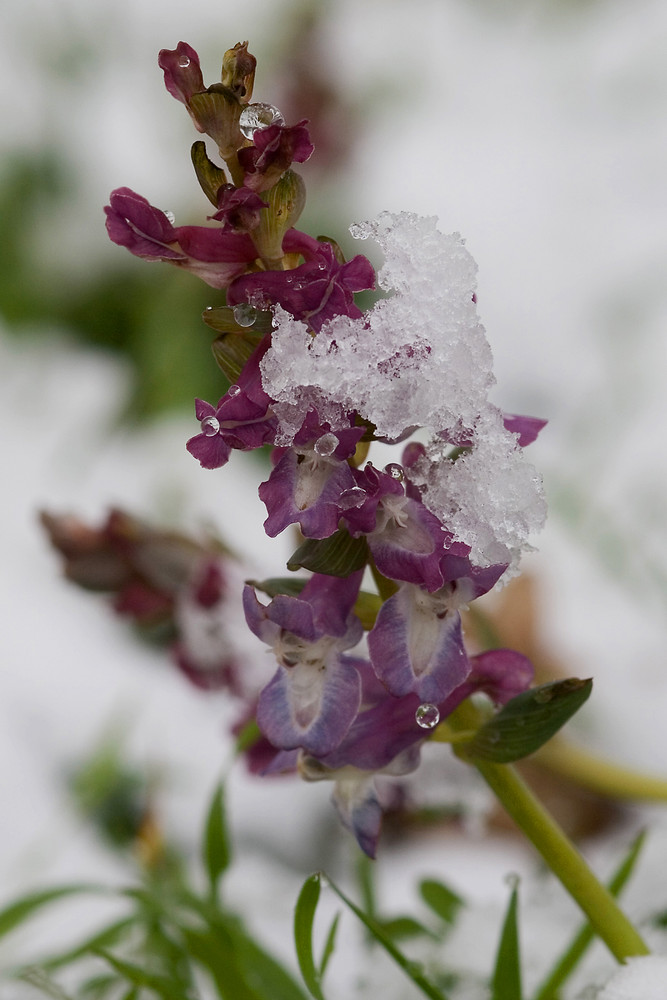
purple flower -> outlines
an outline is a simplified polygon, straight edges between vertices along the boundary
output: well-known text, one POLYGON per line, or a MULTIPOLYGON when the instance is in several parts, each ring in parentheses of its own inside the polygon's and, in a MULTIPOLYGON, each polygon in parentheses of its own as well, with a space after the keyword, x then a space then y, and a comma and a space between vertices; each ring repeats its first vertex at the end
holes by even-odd
POLYGON ((253 145, 239 150, 238 155, 239 162, 245 174, 243 185, 255 192, 266 191, 272 187, 293 162, 305 162, 311 156, 314 149, 304 120, 293 126, 286 126, 275 124, 265 128, 255 130, 253 137, 253 145))
POLYGON ((263 525, 269 537, 274 537, 290 524, 298 523, 304 536, 311 538, 327 538, 337 530, 344 505, 341 495, 355 488, 354 475, 346 459, 354 453, 357 444, 364 432, 364 427, 351 427, 331 433, 328 424, 320 426, 317 414, 311 410, 302 428, 295 437, 294 445, 283 452, 268 480, 259 486, 259 496, 265 504, 269 515, 263 525))
POLYGON ((300 747, 315 755, 327 754, 340 743, 357 715, 361 699, 361 681, 353 660, 341 653, 357 644, 363 632, 361 622, 351 613, 363 575, 359 572, 345 579, 314 575, 307 583, 299 598, 277 595, 267 607, 259 603, 251 586, 244 589, 244 608, 249 628, 273 650, 280 667, 273 678, 260 694, 257 713, 257 721, 263 733, 275 747, 288 750, 300 747))
POLYGON ((275 434, 277 422, 271 411, 271 398, 262 390, 259 363, 269 345, 269 339, 265 338, 247 362, 238 380, 219 401, 216 407, 198 398, 195 402, 196 415, 201 424, 201 432, 188 440, 186 448, 200 463, 204 468, 212 469, 225 465, 233 448, 244 451, 253 450, 272 440, 275 434))
MULTIPOLYGON (((336 749, 324 756, 301 755, 299 771, 306 780, 334 780, 333 800, 342 822, 355 836, 361 848, 371 857, 375 857, 382 819, 382 810, 375 786, 375 776, 402 776, 417 769, 425 734, 416 721, 416 713, 422 699, 413 694, 402 697, 391 696, 377 681, 366 661, 355 661, 363 683, 362 708, 345 737, 336 749)), ((502 705, 528 688, 533 680, 532 664, 522 655, 506 648, 484 652, 469 659, 470 671, 468 679, 437 705, 441 720, 445 719, 463 700, 477 691, 485 692, 496 705, 502 705)))
POLYGON ((203 92, 205 88, 198 55, 194 49, 186 43, 181 41, 175 50, 162 49, 159 53, 158 64, 164 72, 164 79, 166 88, 171 95, 187 107, 192 96, 196 93, 203 92))
POLYGON ((144 198, 127 188, 120 188, 111 193, 109 205, 105 207, 107 231, 112 242, 127 248, 135 255, 148 260, 166 261, 190 271, 215 288, 226 288, 232 280, 242 274, 257 257, 257 251, 249 235, 216 228, 188 226, 174 227, 164 212, 154 207, 144 198))
POLYGON ((520 447, 524 447, 534 442, 540 432, 548 422, 543 419, 532 417, 509 414, 503 414, 503 421, 505 428, 510 432, 518 435, 518 443, 520 447))
POLYGON ((278 304, 297 319, 305 321, 317 333, 323 324, 338 314, 360 319, 362 314, 354 303, 353 292, 374 288, 375 277, 372 265, 364 256, 358 255, 348 262, 340 264, 330 243, 316 241, 294 230, 288 230, 283 241, 283 252, 298 252, 307 258, 305 263, 291 270, 254 272, 236 279, 228 288, 227 303, 233 305, 248 302, 263 310, 278 304))
POLYGON ((220 187, 217 193, 218 203, 218 211, 210 217, 223 223, 235 232, 250 232, 258 226, 260 218, 260 212, 263 207, 268 207, 268 203, 262 200, 259 195, 245 187, 237 188, 230 184, 225 184, 220 187))
POLYGON ((403 483, 384 472, 379 472, 369 462, 363 470, 355 474, 357 488, 366 491, 366 500, 356 508, 343 512, 346 522, 352 535, 365 534, 377 567, 381 573, 391 579, 404 581, 425 586, 430 591, 438 590, 444 582, 440 564, 444 552, 445 534, 440 521, 418 500, 406 494, 403 483))

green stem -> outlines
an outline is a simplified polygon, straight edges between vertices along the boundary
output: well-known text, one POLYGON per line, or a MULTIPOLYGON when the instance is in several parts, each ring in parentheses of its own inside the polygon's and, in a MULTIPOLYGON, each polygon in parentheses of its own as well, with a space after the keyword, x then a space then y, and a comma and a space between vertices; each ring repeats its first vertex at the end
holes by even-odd
MULTIPOLYGON (((556 1000, 560 990, 585 953, 594 938, 594 932, 589 922, 585 923, 575 935, 570 944, 535 994, 533 1000, 556 1000)), ((610 891, 614 897, 618 896, 632 874, 637 859, 645 838, 645 831, 642 831, 635 840, 628 855, 616 871, 608 886, 610 891)))
MULTIPOLYGON (((475 759, 467 761, 475 766, 513 820, 535 847, 549 867, 588 918, 595 931, 620 963, 632 956, 649 954, 648 948, 634 927, 619 907, 608 889, 598 881, 580 853, 512 767, 475 759)), ((478 711, 469 703, 464 703, 447 721, 456 728, 471 728, 478 711)), ((466 760, 465 751, 461 749, 457 752, 466 760)))
POLYGON ((615 798, 636 799, 651 801, 667 801, 667 779, 649 775, 611 763, 570 744, 563 739, 556 737, 536 752, 533 759, 550 770, 600 794, 615 798))

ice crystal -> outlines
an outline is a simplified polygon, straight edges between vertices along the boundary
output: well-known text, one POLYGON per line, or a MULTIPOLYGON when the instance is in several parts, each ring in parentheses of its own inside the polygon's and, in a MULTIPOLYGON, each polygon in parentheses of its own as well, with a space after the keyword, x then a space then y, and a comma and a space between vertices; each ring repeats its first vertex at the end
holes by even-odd
POLYGON ((491 351, 475 305, 476 265, 458 234, 445 235, 438 231, 435 218, 423 218, 409 213, 383 214, 374 222, 357 224, 350 230, 357 239, 375 238, 386 257, 378 277, 380 287, 391 293, 358 319, 337 315, 313 338, 306 325, 276 307, 272 343, 261 364, 263 388, 276 400, 274 410, 280 422, 277 444, 289 445, 311 407, 335 430, 345 425, 347 413, 356 412, 376 426, 376 436, 392 441, 403 440, 416 428, 427 428, 432 436, 424 457, 411 470, 410 479, 421 488, 424 504, 461 540, 471 546, 473 562, 482 566, 505 561, 515 562, 530 533, 541 528, 546 511, 539 477, 518 446, 516 436, 505 429, 501 413, 487 399, 494 382, 491 351), (448 456, 457 443, 466 447, 455 463, 448 456))

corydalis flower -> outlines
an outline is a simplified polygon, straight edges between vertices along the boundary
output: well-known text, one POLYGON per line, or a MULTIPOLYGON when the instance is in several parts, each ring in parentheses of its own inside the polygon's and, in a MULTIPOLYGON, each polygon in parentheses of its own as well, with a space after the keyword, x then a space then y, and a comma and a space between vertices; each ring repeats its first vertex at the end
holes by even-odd
POLYGON ((257 251, 249 235, 223 229, 191 226, 175 227, 165 213, 151 205, 145 198, 128 188, 121 188, 112 192, 109 205, 105 207, 107 231, 111 240, 135 255, 151 261, 164 261, 194 273, 213 288, 226 288, 231 281, 246 270, 248 265, 256 259, 257 251))
POLYGON ((344 651, 356 645, 362 636, 361 622, 351 613, 361 581, 361 572, 344 579, 314 575, 297 598, 279 594, 266 607, 258 601, 251 586, 246 586, 244 593, 244 606, 247 622, 252 631, 274 651, 279 667, 271 682, 260 694, 256 721, 273 746, 284 749, 303 748, 316 755, 326 754, 339 745, 356 717, 361 699, 361 681, 353 660, 343 655, 344 651))

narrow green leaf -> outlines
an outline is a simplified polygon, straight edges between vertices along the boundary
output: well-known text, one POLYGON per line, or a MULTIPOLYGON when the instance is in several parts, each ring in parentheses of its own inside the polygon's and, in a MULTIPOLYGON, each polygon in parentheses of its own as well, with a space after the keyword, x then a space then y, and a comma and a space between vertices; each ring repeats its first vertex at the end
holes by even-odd
POLYGON ((31 985, 54 1000, 73 1000, 46 972, 42 966, 35 966, 24 969, 16 978, 31 985))
POLYGON ((383 931, 376 921, 369 917, 346 896, 333 882, 329 881, 331 888, 345 904, 367 928, 375 939, 392 958, 419 989, 431 1000, 447 1000, 445 994, 435 986, 425 974, 420 966, 406 957, 383 931))
POLYGON ((207 872, 212 893, 216 894, 220 878, 229 865, 231 858, 231 849, 226 825, 224 795, 224 786, 220 782, 215 790, 205 825, 203 845, 203 861, 207 872))
POLYGON ((463 899, 451 889, 440 881, 427 878, 420 883, 419 890, 423 900, 446 924, 454 925, 459 910, 463 904, 463 899))
POLYGON ((551 738, 575 713, 589 697, 593 681, 572 678, 536 687, 515 697, 481 727, 470 741, 457 745, 467 758, 502 763, 507 763, 521 759, 533 753, 551 738))
POLYGON ((238 917, 220 910, 218 906, 209 900, 203 900, 186 892, 181 898, 181 903, 205 920, 206 930, 194 930, 182 924, 178 929, 186 942, 188 954, 208 969, 214 980, 222 1000, 305 1000, 305 995, 285 969, 248 935, 238 917))
POLYGON ((185 1000, 180 984, 174 983, 171 978, 150 972, 133 963, 119 959, 103 949, 99 949, 96 953, 110 965, 123 978, 135 986, 151 990, 164 1000, 185 1000))
POLYGON ((353 538, 345 528, 339 528, 334 534, 324 539, 307 539, 293 554, 288 561, 287 568, 292 571, 302 568, 318 573, 340 577, 345 577, 365 566, 369 557, 368 545, 364 537, 353 538))
POLYGON ((320 981, 323 979, 330 959, 335 949, 337 931, 340 919, 340 911, 335 916, 330 927, 325 943, 319 968, 319 973, 320 981))
POLYGON ((432 931, 413 918, 408 916, 399 916, 386 920, 378 921, 378 925, 387 936, 394 941, 403 940, 411 938, 426 936, 430 938, 436 938, 432 931))
POLYGON ((521 1000, 522 994, 519 941, 517 917, 518 903, 518 892, 515 886, 512 891, 502 930, 491 986, 492 990, 491 1000, 521 1000))
POLYGON ((225 927, 217 927, 214 934, 211 930, 204 932, 182 928, 181 932, 189 955, 208 970, 212 977, 221 1000, 266 1000, 266 997, 254 990, 248 983, 239 964, 233 937, 225 927))
POLYGON ((11 931, 33 915, 37 911, 49 904, 73 895, 88 893, 105 893, 109 891, 101 887, 83 884, 73 884, 35 892, 22 897, 12 903, 0 912, 0 938, 11 931))
MULTIPOLYGON (((536 992, 534 1000, 556 1000, 561 988, 579 963, 595 937, 592 926, 587 921, 579 930, 536 992)), ((631 876, 646 838, 646 831, 641 831, 633 841, 628 852, 615 872, 607 886, 614 897, 619 895, 631 876)))
POLYGON ((316 1000, 325 1000, 321 990, 320 975, 314 960, 312 935, 315 912, 320 894, 320 874, 316 873, 307 878, 302 887, 295 907, 294 926, 295 945, 298 963, 304 981, 312 997, 316 1000))
POLYGON ((72 963, 96 950, 105 949, 114 944, 138 923, 138 919, 135 915, 118 921, 99 931, 68 951, 43 960, 38 963, 41 969, 52 970, 63 967, 72 963))

